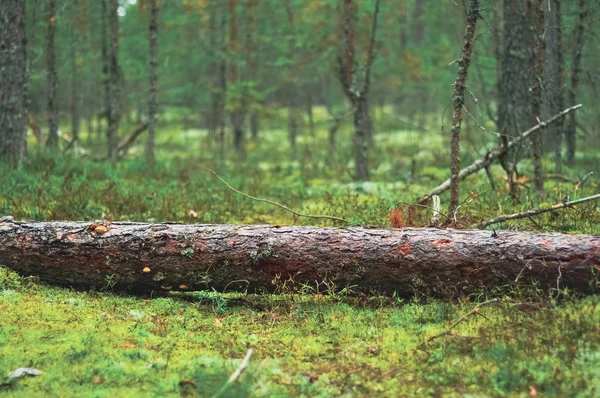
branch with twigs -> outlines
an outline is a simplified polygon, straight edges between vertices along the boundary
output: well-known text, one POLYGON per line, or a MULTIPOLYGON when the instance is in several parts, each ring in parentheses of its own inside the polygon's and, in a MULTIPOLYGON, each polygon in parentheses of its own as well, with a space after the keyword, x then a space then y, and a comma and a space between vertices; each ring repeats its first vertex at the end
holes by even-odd
POLYGON ((326 219, 346 223, 348 223, 348 221, 342 218, 333 216, 325 215, 316 215, 301 213, 290 208, 284 205, 277 202, 262 198, 255 197, 240 191, 233 187, 216 173, 216 172, 204 166, 199 166, 203 169, 211 173, 223 183, 231 190, 236 193, 249 199, 256 201, 270 204, 278 207, 286 211, 291 213, 297 217, 302 217, 320 219, 326 219))
POLYGON ((525 218, 530 218, 530 217, 557 210, 592 201, 596 200, 600 200, 600 194, 599 194, 572 201, 568 201, 561 203, 555 204, 549 207, 535 209, 513 214, 507 215, 502 215, 480 223, 475 228, 481 229, 485 228, 490 225, 510 220, 525 218))
MULTIPOLYGON (((482 158, 477 160, 472 164, 464 168, 459 172, 458 179, 461 181, 487 167, 496 159, 506 155, 509 150, 520 145, 525 140, 535 133, 560 119, 571 112, 581 108, 581 103, 564 110, 545 121, 541 122, 527 130, 511 141, 499 146, 494 150, 489 152, 482 158)), ((447 180, 426 194, 418 203, 422 204, 427 203, 428 199, 434 195, 438 195, 450 189, 451 178, 447 180)))

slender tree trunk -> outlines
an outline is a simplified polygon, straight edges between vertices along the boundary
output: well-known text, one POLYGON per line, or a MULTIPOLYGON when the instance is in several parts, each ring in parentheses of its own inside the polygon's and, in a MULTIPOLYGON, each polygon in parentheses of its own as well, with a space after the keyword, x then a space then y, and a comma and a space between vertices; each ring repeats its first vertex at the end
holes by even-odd
MULTIPOLYGON (((544 7, 546 14, 546 38, 547 60, 544 70, 543 99, 543 108, 544 118, 550 117, 564 109, 563 64, 563 54, 562 21, 560 9, 561 3, 559 0, 550 0, 549 4, 550 8, 544 7)), ((554 168, 555 173, 562 174, 562 142, 564 123, 564 119, 548 127, 548 131, 546 143, 546 147, 554 152, 555 167, 554 168)))
POLYGON ((306 100, 306 108, 308 119, 309 127, 309 131, 310 135, 314 137, 315 133, 314 121, 313 110, 313 99, 311 89, 310 87, 307 91, 306 100))
POLYGON ((415 0, 415 7, 412 16, 412 37, 413 41, 417 46, 421 44, 424 38, 425 30, 425 22, 424 18, 425 10, 425 6, 428 0, 415 0))
POLYGON ((151 0, 151 5, 149 31, 149 49, 150 53, 149 78, 148 118, 148 138, 146 146, 146 158, 149 163, 154 163, 155 159, 155 122, 157 111, 157 71, 157 42, 158 22, 157 24, 158 13, 157 0, 151 0))
POLYGON ((0 70, 3 74, 0 78, 0 160, 5 160, 11 163, 19 163, 24 158, 26 147, 27 84, 27 59, 25 21, 26 16, 25 9, 25 0, 3 0, 0 10, 0 70))
POLYGON ((221 163, 224 163, 225 159, 225 135, 226 113, 227 87, 228 84, 227 79, 227 46, 226 33, 227 19, 225 9, 221 8, 220 30, 221 50, 221 57, 218 70, 219 72, 219 86, 220 94, 219 98, 218 115, 219 139, 219 154, 221 163))
POLYGON ((297 151, 297 147, 298 121, 298 117, 297 110, 295 104, 295 100, 292 94, 295 91, 289 86, 286 94, 287 100, 287 105, 288 127, 288 135, 290 147, 292 158, 296 158, 297 151))
POLYGON ((170 224, 114 223, 101 235, 84 222, 24 223, 3 219, 0 229, 0 263, 25 276, 36 275, 43 281, 70 287, 105 289, 108 277, 115 282, 114 289, 135 292, 224 289, 255 292, 276 290, 278 281, 288 283, 298 290, 303 284, 314 285, 323 281, 336 285, 336 291, 351 285, 358 291, 391 294, 407 297, 416 294, 453 298, 504 286, 534 286, 546 290, 564 288, 581 292, 595 292, 595 269, 600 268, 600 237, 591 235, 575 235, 502 231, 494 235, 490 231, 417 228, 389 229, 292 227, 276 227, 260 225, 192 225, 170 224))
POLYGON ((47 91, 48 89, 47 100, 48 126, 49 126, 48 137, 46 144, 47 148, 54 149, 58 149, 58 120, 56 94, 57 91, 58 77, 56 69, 55 48, 54 43, 56 27, 56 0, 48 0, 48 10, 47 15, 48 27, 46 40, 47 72, 47 91))
POLYGON ((357 6, 354 0, 344 0, 342 24, 344 43, 344 54, 338 58, 338 77, 342 85, 345 94, 353 108, 355 133, 354 134, 355 172, 354 178, 358 180, 367 180, 369 176, 368 159, 370 130, 372 126, 369 114, 368 99, 372 64, 374 60, 374 45, 380 4, 380 0, 376 0, 374 10, 364 75, 361 80, 355 74, 355 21, 357 13, 357 6))
POLYGON ((260 128, 259 123, 258 113, 256 110, 251 113, 250 118, 250 122, 251 136, 254 141, 258 140, 258 137, 260 128))
POLYGON ((108 157, 113 165, 116 163, 118 155, 117 147, 119 143, 118 133, 121 114, 121 106, 120 69, 118 57, 119 49, 119 31, 118 0, 110 0, 109 15, 109 19, 111 38, 109 79, 110 93, 109 105, 110 107, 109 111, 108 142, 108 157))
POLYGON ((210 61, 208 66, 208 70, 210 86, 210 106, 207 115, 207 124, 211 143, 216 141, 216 132, 218 128, 218 124, 217 119, 219 95, 218 88, 218 66, 219 68, 218 54, 221 48, 218 48, 217 37, 218 30, 217 25, 218 0, 209 0, 209 9, 210 13, 209 18, 209 53, 210 61))
POLYGON ((101 0, 101 46, 102 68, 102 75, 103 97, 102 111, 99 115, 97 122, 98 134, 99 142, 101 142, 102 132, 108 139, 109 135, 109 122, 111 105, 110 86, 110 60, 108 46, 108 28, 107 28, 109 16, 108 6, 107 2, 110 0, 101 0), (104 126, 105 130, 102 129, 102 122, 103 118, 106 121, 104 126))
MULTIPOLYGON (((578 19, 574 34, 573 55, 573 61, 571 75, 571 86, 568 92, 568 101, 571 106, 577 102, 577 91, 580 79, 581 67, 581 62, 584 45, 585 35, 585 27, 588 11, 585 0, 579 0, 578 5, 578 19)), ((573 114, 567 118, 566 125, 567 163, 572 168, 575 164, 576 140, 577 120, 576 116, 573 114)))
POLYGON ((460 57, 458 74, 454 84, 453 105, 454 109, 453 112, 451 134, 451 145, 450 168, 451 174, 450 201, 448 213, 449 217, 454 217, 459 204, 459 187, 460 181, 459 177, 460 167, 460 131, 462 120, 462 112, 465 102, 465 92, 468 73, 473 47, 473 41, 476 29, 476 25, 480 15, 479 0, 471 0, 463 40, 464 42, 460 57))
MULTIPOLYGON (((71 127, 72 143, 79 141, 80 121, 80 98, 81 100, 79 81, 80 80, 79 73, 79 69, 77 63, 77 46, 79 42, 77 33, 73 26, 71 30, 70 57, 71 77, 71 127)), ((76 0, 73 6, 73 24, 78 18, 77 11, 78 3, 76 0)))
MULTIPOLYGON (((532 25, 533 26, 536 45, 535 58, 535 72, 532 83, 533 87, 531 109, 532 107, 532 119, 531 124, 535 126, 542 117, 542 85, 544 74, 544 62, 546 57, 544 36, 545 32, 545 26, 544 5, 547 0, 528 0, 532 25)), ((544 194, 544 184, 542 162, 543 151, 541 134, 536 134, 531 137, 534 171, 534 183, 537 196, 542 198, 544 194)))
MULTIPOLYGON (((235 150, 241 158, 245 158, 245 136, 243 126, 245 117, 245 113, 243 109, 243 105, 238 98, 237 101, 241 103, 235 103, 230 113, 233 132, 233 142, 235 150)), ((235 57, 239 57, 238 50, 238 37, 237 6, 237 0, 229 0, 230 23, 229 38, 229 45, 231 53, 233 53, 235 57)), ((235 85, 238 84, 239 73, 238 66, 238 60, 236 59, 229 64, 229 84, 235 85)))

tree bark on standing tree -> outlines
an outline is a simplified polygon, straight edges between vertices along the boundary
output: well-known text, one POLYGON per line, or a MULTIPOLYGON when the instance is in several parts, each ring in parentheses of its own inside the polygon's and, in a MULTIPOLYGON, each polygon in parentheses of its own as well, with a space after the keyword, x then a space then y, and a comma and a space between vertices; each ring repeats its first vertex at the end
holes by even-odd
POLYGON ((48 0, 47 18, 48 26, 46 40, 47 84, 47 113, 49 130, 46 145, 48 149, 58 149, 58 121, 56 96, 58 80, 56 65, 55 48, 54 43, 56 28, 56 0, 48 0))
MULTIPOLYGON (((243 95, 238 87, 235 92, 238 93, 235 97, 231 97, 231 104, 232 108, 230 114, 233 132, 233 140, 234 148, 239 156, 245 157, 245 134, 243 126, 245 117, 245 107, 243 95)), ((235 59, 229 64, 229 84, 234 86, 239 83, 238 52, 238 33, 237 10, 237 0, 229 0, 230 25, 229 36, 229 43, 230 53, 235 59)))
POLYGON ((0 160, 6 160, 11 163, 19 163, 25 155, 26 143, 26 120, 27 108, 26 104, 27 92, 27 62, 25 20, 25 0, 4 0, 0 9, 0 68, 2 75, 0 79, 0 160))
POLYGON ((108 46, 108 27, 107 29, 109 14, 107 2, 110 0, 101 0, 101 47, 102 69, 103 107, 102 111, 98 114, 96 127, 99 140, 100 141, 103 133, 108 139, 109 135, 109 122, 111 105, 110 100, 110 58, 108 46), (102 120, 106 121, 105 131, 102 128, 102 120))
MULTIPOLYGON (((585 38, 585 25, 587 17, 589 11, 584 0, 579 0, 578 5, 578 19, 574 34, 573 47, 573 60, 571 74, 571 86, 568 92, 568 104, 575 104, 577 100, 577 90, 579 85, 581 69, 581 63, 585 38)), ((566 135, 567 153, 567 164, 572 167, 575 165, 576 140, 577 120, 576 115, 572 114, 567 118, 565 131, 566 135)))
POLYGON ((374 58, 374 48, 378 17, 380 6, 380 0, 376 0, 364 74, 362 78, 358 74, 355 65, 355 23, 357 16, 357 6, 354 0, 344 0, 343 4, 342 27, 344 42, 344 53, 338 59, 338 76, 345 94, 351 104, 353 111, 355 132, 354 134, 355 173, 354 178, 358 180, 367 180, 369 176, 368 160, 370 128, 371 124, 367 99, 369 94, 371 69, 374 58))
MULTIPOLYGON (((561 11, 561 4, 560 0, 549 0, 549 7, 544 7, 546 14, 546 61, 544 68, 543 101, 543 114, 545 119, 559 112, 564 109, 563 56, 562 22, 561 11)), ((554 151, 555 166, 554 172, 558 174, 562 174, 562 147, 564 120, 563 119, 548 127, 546 136, 547 140, 546 147, 554 151)))
MULTIPOLYGON (((500 61, 501 65, 501 76, 498 86, 499 103, 498 108, 498 126, 502 144, 506 146, 510 138, 519 132, 524 131, 531 126, 532 115, 531 108, 531 89, 533 80, 534 56, 534 41, 531 33, 525 1, 521 0, 504 0, 503 7, 504 20, 503 39, 503 49, 500 61)), ((500 160, 501 164, 507 175, 511 196, 516 200, 519 194, 518 187, 514 180, 517 173, 518 152, 512 151, 502 156, 500 160)))
MULTIPOLYGON (((534 31, 535 43, 535 50, 534 59, 535 72, 533 78, 532 103, 531 101, 532 118, 531 125, 536 125, 542 118, 542 93, 544 72, 545 50, 546 50, 544 37, 545 29, 544 0, 528 0, 528 5, 531 22, 534 31)), ((531 137, 534 172, 534 183, 536 194, 541 198, 544 194, 544 184, 542 162, 543 150, 541 134, 535 134, 531 137)))
POLYGON ((459 67, 457 77, 454 84, 453 105, 453 111, 451 133, 451 144, 450 169, 451 173, 450 200, 448 215, 454 217, 459 204, 459 189, 460 181, 459 177, 460 167, 460 131, 462 120, 462 113, 465 101, 465 92, 468 73, 473 47, 473 43, 477 22, 480 17, 480 9, 478 0, 471 0, 468 12, 467 21, 463 38, 464 42, 460 58, 458 62, 459 67))
POLYGON ((158 22, 157 24, 158 13, 157 0, 151 0, 150 8, 149 39, 150 65, 149 63, 149 87, 148 110, 148 137, 146 147, 146 158, 149 163, 154 163, 155 159, 155 122, 157 111, 157 44, 158 22))
POLYGON ((118 0, 109 0, 109 19, 111 44, 110 49, 109 78, 109 88, 110 96, 109 100, 108 129, 108 156, 113 166, 116 162, 118 157, 118 133, 121 114, 121 101, 120 74, 121 74, 118 55, 119 49, 119 22, 118 9, 119 5, 118 0))
POLYGON ((220 60, 218 69, 219 79, 219 88, 217 124, 219 129, 219 151, 221 164, 225 162, 225 135, 226 113, 227 85, 227 42, 226 37, 227 17, 224 7, 220 7, 221 11, 219 31, 220 45, 220 60))
POLYGON ((75 31, 82 26, 80 26, 81 23, 79 13, 79 0, 74 0, 72 4, 72 17, 70 52, 71 84, 71 132, 72 140, 68 147, 70 147, 79 140, 80 122, 80 101, 81 97, 80 92, 80 84, 79 69, 77 61, 77 47, 79 44, 79 34, 75 31))

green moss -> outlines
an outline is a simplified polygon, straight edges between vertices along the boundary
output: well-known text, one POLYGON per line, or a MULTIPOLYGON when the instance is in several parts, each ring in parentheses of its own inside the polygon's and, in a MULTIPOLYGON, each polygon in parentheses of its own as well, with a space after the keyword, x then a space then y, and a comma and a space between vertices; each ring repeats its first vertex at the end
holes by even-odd
POLYGON ((181 294, 147 300, 104 293, 85 293, 45 286, 0 268, 0 381, 2 394, 15 397, 46 396, 210 396, 219 390, 250 347, 255 351, 248 369, 226 396, 336 396, 345 395, 422 396, 441 395, 526 396, 532 387, 545 396, 595 396, 600 390, 600 342, 597 338, 600 322, 600 297, 595 296, 556 303, 529 297, 525 303, 512 298, 482 306, 478 316, 469 316, 446 335, 425 343, 428 338, 439 334, 472 308, 475 303, 419 302, 403 303, 389 298, 345 297, 339 295, 293 294, 262 296, 208 292, 181 294), (7 373, 25 365, 45 371, 41 376, 8 382, 7 373))

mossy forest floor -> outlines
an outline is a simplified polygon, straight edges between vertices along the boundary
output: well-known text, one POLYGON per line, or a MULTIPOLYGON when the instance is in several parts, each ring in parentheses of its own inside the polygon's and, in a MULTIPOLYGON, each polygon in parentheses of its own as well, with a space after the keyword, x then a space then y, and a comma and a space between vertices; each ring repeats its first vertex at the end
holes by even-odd
POLYGON ((238 382, 221 394, 230 397, 343 396, 524 396, 594 397, 600 395, 600 296, 555 301, 539 296, 515 298, 504 297, 480 306, 479 313, 470 315, 448 332, 450 326, 478 305, 473 302, 451 303, 432 300, 407 302, 383 297, 346 297, 342 295, 286 294, 267 296, 240 294, 203 293, 144 299, 108 293, 83 293, 44 285, 0 269, 0 394, 9 397, 53 397, 214 396, 238 366, 249 348, 254 350, 249 366, 238 382), (44 371, 42 375, 9 382, 5 375, 20 367, 32 367, 44 371), (428 341, 445 331, 449 333, 428 341))
MULTIPOLYGON (((10 397, 53 397, 214 396, 251 347, 254 351, 249 367, 236 384, 221 393, 230 397, 347 396, 595 397, 600 396, 600 296, 577 297, 568 291, 540 291, 533 283, 527 291, 501 290, 446 303, 427 297, 410 300, 342 292, 322 294, 310 290, 259 296, 245 293, 202 292, 154 297, 125 297, 107 288, 100 292, 80 292, 45 285, 0 267, 0 395, 10 397), (10 381, 6 374, 22 366, 43 370, 43 375, 10 381)), ((28 160, 16 170, 0 165, 0 215, 32 220, 95 220, 99 219, 201 223, 251 223, 333 225, 331 221, 292 218, 280 209, 236 195, 199 166, 211 167, 239 190, 286 204, 299 211, 344 217, 352 225, 389 226, 388 214, 398 201, 412 202, 448 176, 448 168, 438 160, 447 158, 447 145, 439 133, 396 131, 377 118, 378 130, 372 154, 372 179, 368 182, 352 182, 351 127, 342 125, 336 153, 327 152, 327 123, 320 123, 316 108, 317 135, 299 137, 297 154, 290 155, 285 131, 273 129, 262 133, 259 142, 248 142, 245 160, 230 152, 224 164, 214 159, 215 147, 203 131, 161 125, 157 139, 157 163, 151 167, 140 159, 143 143, 132 148, 129 158, 114 167, 73 156, 53 156, 38 152, 31 141, 28 160)), ((594 170, 595 174, 576 190, 574 184, 549 178, 544 199, 535 196, 528 181, 524 179, 519 203, 510 200, 500 167, 492 168, 497 190, 492 190, 484 174, 471 177, 462 185, 461 223, 465 226, 499 215, 559 202, 566 194, 575 199, 597 193, 600 168, 597 149, 578 152, 577 168, 564 168, 566 176, 576 179, 594 170)), ((597 203, 588 203, 580 207, 495 226, 502 228, 600 234, 600 214, 597 203)), ((92 156, 105 153, 94 137, 82 139, 92 156)), ((495 138, 481 135, 470 140, 478 147, 493 147, 495 138)), ((427 209, 411 221, 424 226, 431 215, 427 209)), ((480 155, 466 149, 461 161, 467 165, 480 155)), ((531 176, 531 163, 522 161, 521 173, 531 176)), ((552 153, 544 159, 545 170, 552 170, 552 153)))

